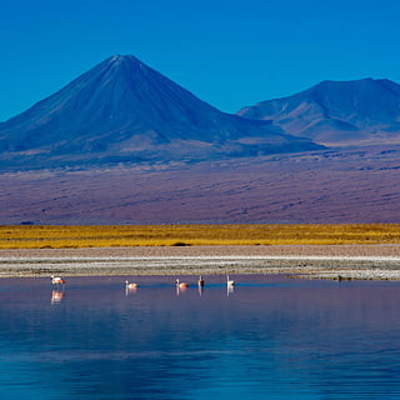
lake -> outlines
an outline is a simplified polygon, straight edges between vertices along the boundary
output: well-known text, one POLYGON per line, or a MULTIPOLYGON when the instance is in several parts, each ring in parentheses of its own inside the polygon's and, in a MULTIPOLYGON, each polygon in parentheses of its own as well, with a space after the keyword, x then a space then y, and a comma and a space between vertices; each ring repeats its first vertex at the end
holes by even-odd
MULTIPOLYGON (((219 399, 312 399, 398 399, 400 395, 400 283, 385 281, 313 281, 288 279, 278 276, 253 276, 234 276, 237 285, 232 293, 227 292, 223 276, 206 277, 205 290, 201 294, 195 286, 177 294, 173 277, 136 277, 141 286, 136 291, 125 293, 124 277, 68 278, 64 293, 53 290, 48 279, 0 279, 0 396, 1 400, 32 399, 50 400, 79 399, 219 399)), ((185 281, 195 283, 197 277, 185 277, 185 281)))

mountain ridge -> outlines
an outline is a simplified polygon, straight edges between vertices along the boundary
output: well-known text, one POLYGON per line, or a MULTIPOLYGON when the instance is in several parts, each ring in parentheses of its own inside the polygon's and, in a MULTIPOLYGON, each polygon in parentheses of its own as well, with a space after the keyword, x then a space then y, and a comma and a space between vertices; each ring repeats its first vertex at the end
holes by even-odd
POLYGON ((238 111, 237 115, 251 119, 270 119, 290 134, 308 137, 316 142, 327 146, 393 143, 400 143, 400 85, 388 79, 381 79, 365 78, 360 80, 346 81, 337 81, 325 80, 307 89, 290 96, 259 102, 252 106, 245 107, 238 111))

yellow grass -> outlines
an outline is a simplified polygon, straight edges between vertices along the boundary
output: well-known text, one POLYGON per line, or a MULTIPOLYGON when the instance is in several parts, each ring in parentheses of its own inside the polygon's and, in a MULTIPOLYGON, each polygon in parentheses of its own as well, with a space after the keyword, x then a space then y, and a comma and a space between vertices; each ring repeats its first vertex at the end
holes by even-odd
POLYGON ((286 245, 313 244, 359 244, 400 243, 400 224, 356 224, 354 225, 172 225, 150 226, 0 226, 0 249, 21 248, 74 248, 128 246, 154 246, 191 245, 286 245))

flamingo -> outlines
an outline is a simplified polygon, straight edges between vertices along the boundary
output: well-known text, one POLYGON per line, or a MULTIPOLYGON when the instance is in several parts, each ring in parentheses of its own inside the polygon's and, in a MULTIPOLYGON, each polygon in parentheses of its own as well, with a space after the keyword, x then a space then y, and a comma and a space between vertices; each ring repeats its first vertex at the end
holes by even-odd
POLYGON ((134 282, 131 282, 131 283, 127 280, 125 281, 126 289, 128 290, 132 289, 136 289, 138 288, 138 284, 134 282))
POLYGON ((65 285, 65 280, 61 277, 56 277, 53 275, 51 275, 51 281, 52 285, 65 285))
POLYGON ((233 287, 235 285, 235 281, 230 279, 229 275, 227 275, 227 286, 229 287, 233 287))
POLYGON ((125 295, 128 296, 129 294, 133 294, 137 292, 137 289, 139 285, 135 282, 129 282, 127 279, 125 282, 125 295))
POLYGON ((176 287, 180 289, 188 288, 189 286, 189 284, 185 282, 180 282, 180 280, 178 279, 176 279, 176 287))
POLYGON ((205 282, 203 278, 201 277, 203 276, 199 276, 198 282, 198 286, 199 288, 203 288, 205 286, 205 282))
POLYGON ((186 291, 189 286, 189 284, 185 282, 180 282, 180 280, 178 279, 176 279, 176 293, 178 297, 182 291, 182 293, 186 291))

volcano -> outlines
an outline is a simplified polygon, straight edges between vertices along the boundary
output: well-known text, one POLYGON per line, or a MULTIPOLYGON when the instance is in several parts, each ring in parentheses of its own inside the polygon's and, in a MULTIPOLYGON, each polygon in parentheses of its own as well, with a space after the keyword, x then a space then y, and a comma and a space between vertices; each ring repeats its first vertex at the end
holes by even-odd
POLYGON ((250 119, 265 120, 272 120, 290 134, 309 138, 318 143, 330 146, 400 144, 400 85, 387 79, 376 79, 368 78, 359 80, 338 82, 334 81, 324 81, 306 90, 288 97, 264 101, 252 106, 245 107, 236 114, 250 119))
POLYGON ((146 65, 135 57, 117 55, 107 59, 73 81, 56 93, 34 105, 26 111, 0 124, 0 166, 4 168, 10 167, 25 168, 44 168, 66 166, 102 165, 123 162, 167 162, 179 160, 203 160, 288 152, 299 152, 321 148, 309 139, 289 135, 270 121, 254 121, 224 113, 202 101, 188 91, 146 65))

